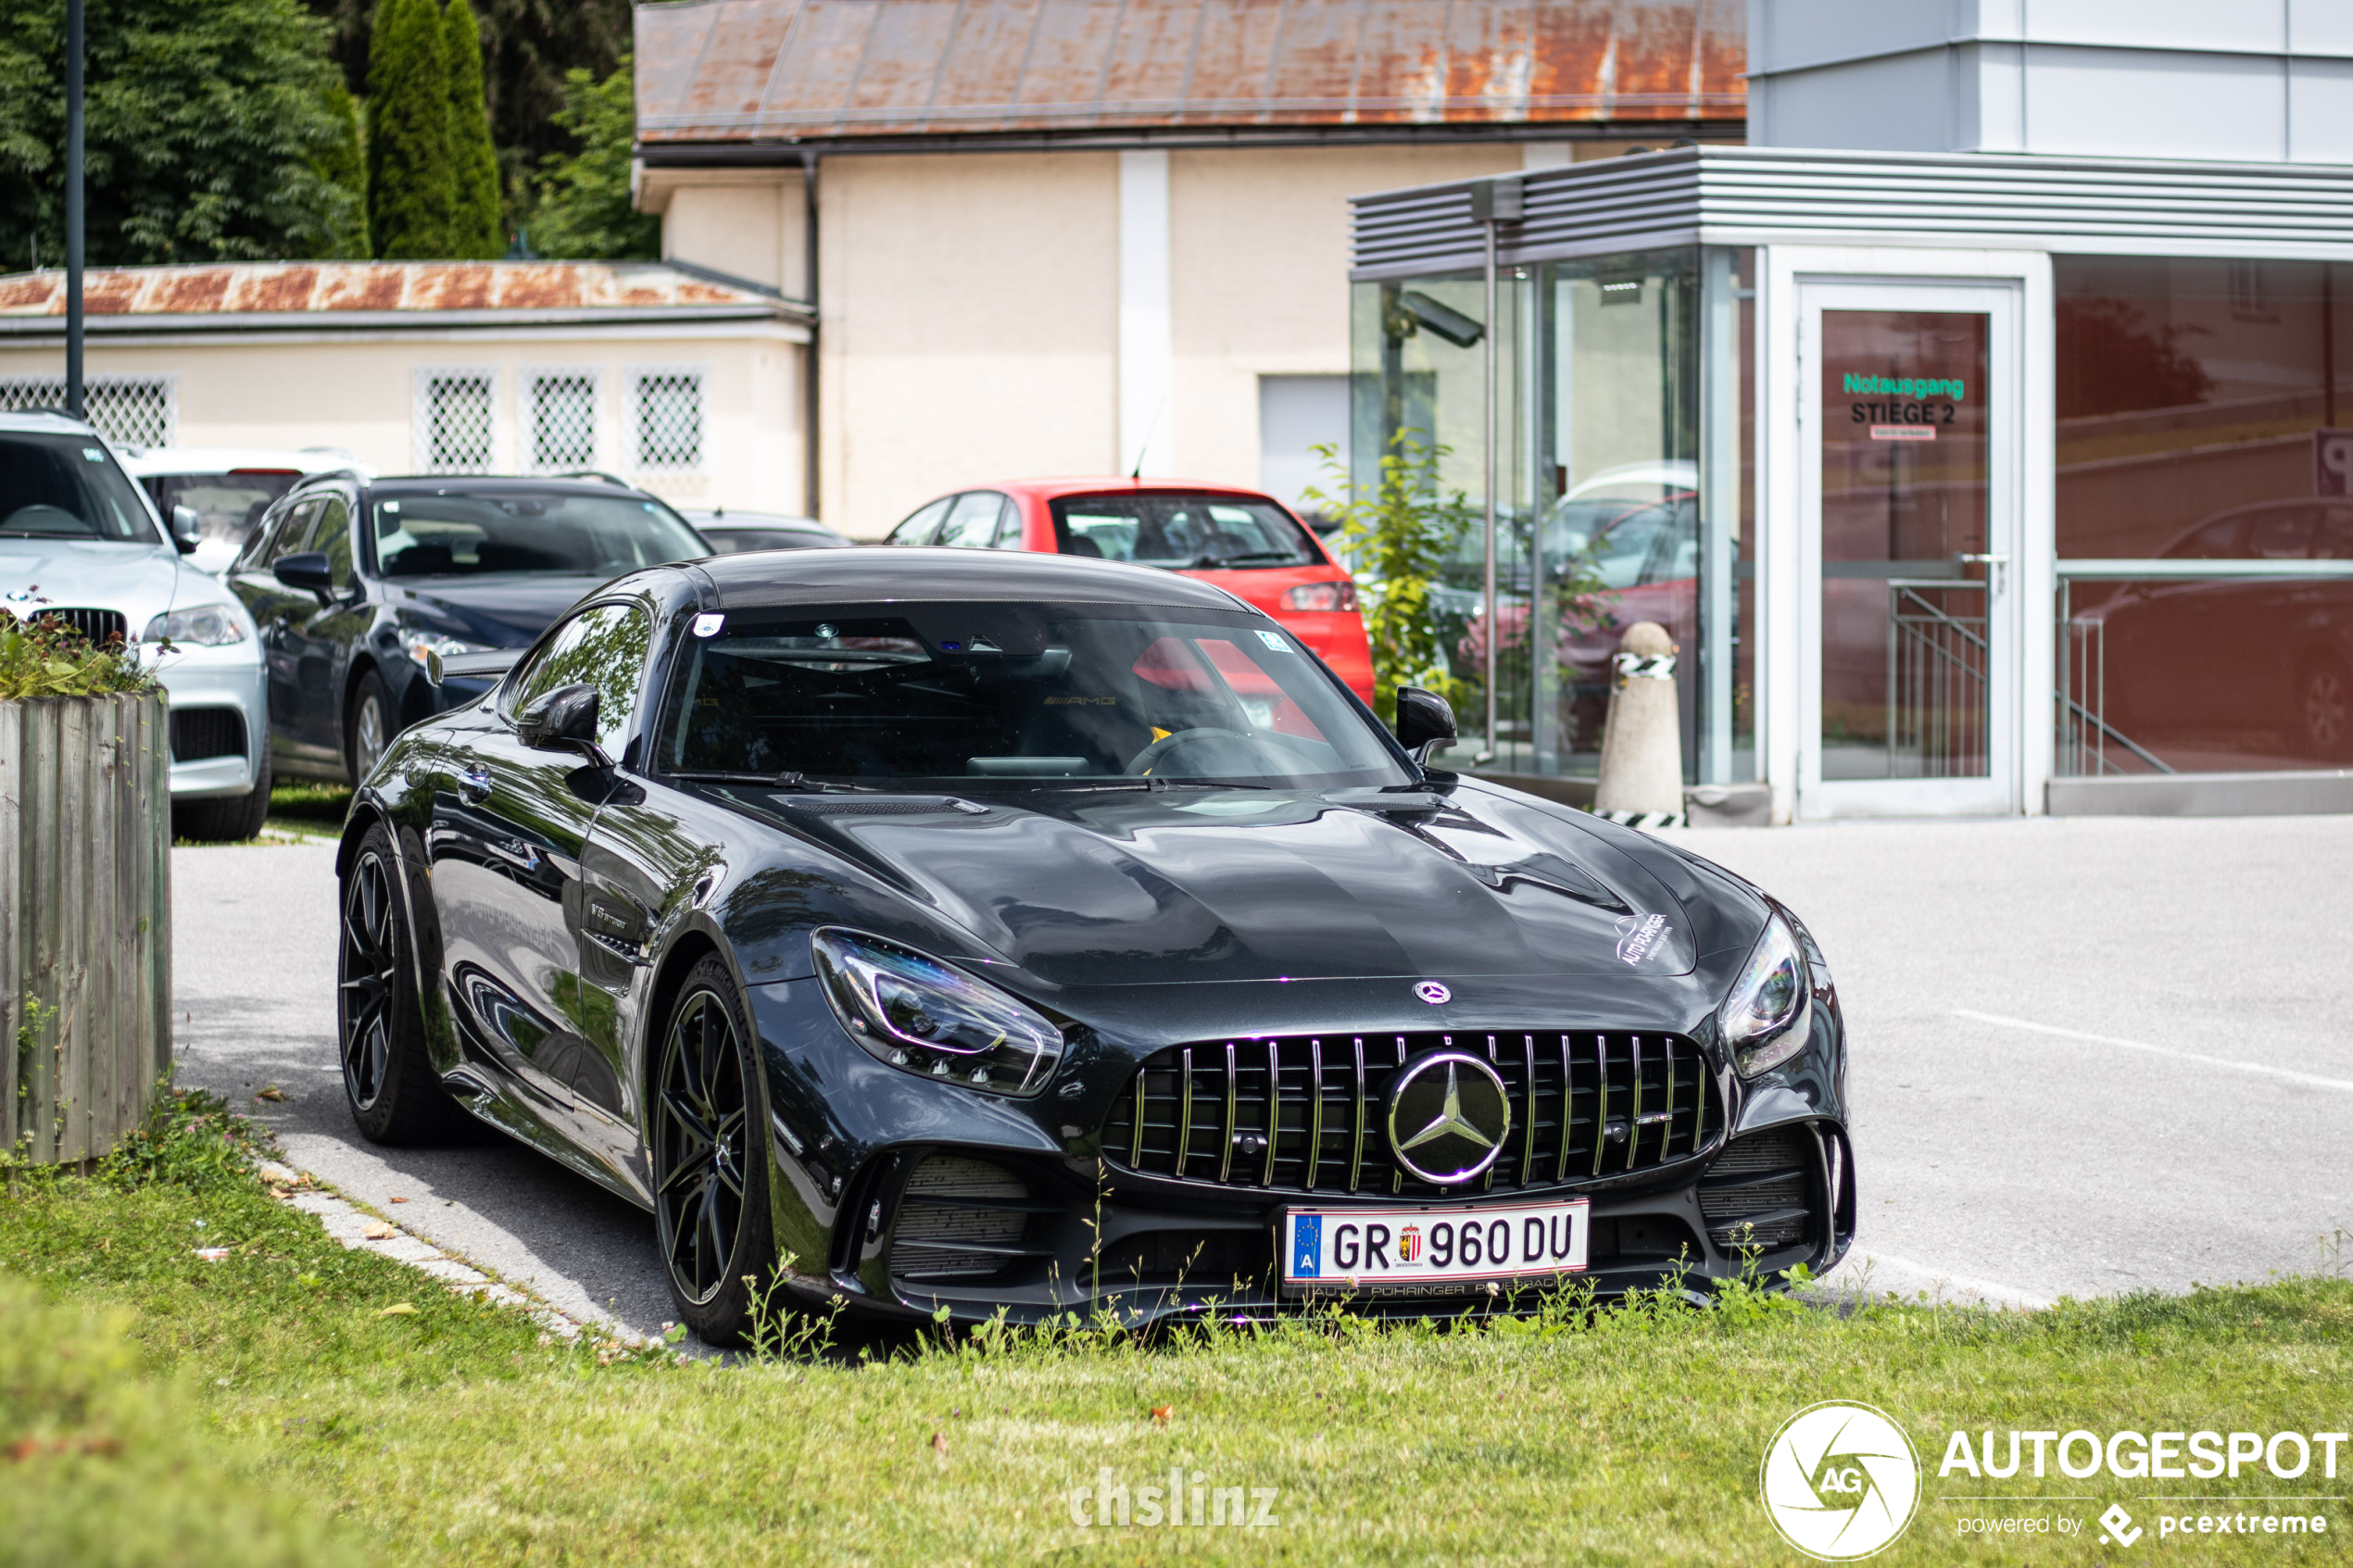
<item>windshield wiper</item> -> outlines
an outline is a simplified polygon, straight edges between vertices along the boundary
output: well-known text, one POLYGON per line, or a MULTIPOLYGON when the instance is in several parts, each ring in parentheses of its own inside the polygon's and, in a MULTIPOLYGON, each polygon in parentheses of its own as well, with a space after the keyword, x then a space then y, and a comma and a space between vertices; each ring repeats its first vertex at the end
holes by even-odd
POLYGON ((1220 557, 1204 555, 1191 561, 1184 570, 1209 570, 1252 562, 1272 562, 1277 564, 1298 563, 1299 558, 1292 552, 1281 550, 1265 550, 1254 552, 1244 552, 1220 557))
POLYGON ((1186 778, 1164 778, 1155 776, 1145 782, 1154 792, 1183 788, 1256 790, 1264 791, 1276 787, 1266 784, 1186 778))
POLYGON ((855 792, 857 787, 808 780, 801 772, 789 771, 778 773, 719 771, 670 771, 667 777, 696 783, 749 784, 776 790, 817 793, 855 792))

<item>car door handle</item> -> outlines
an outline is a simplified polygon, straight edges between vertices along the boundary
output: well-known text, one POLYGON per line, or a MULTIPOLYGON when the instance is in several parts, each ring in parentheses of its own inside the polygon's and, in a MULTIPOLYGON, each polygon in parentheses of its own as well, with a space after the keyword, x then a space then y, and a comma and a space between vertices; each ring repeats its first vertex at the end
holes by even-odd
POLYGON ((470 770, 459 773, 457 778, 459 793, 469 802, 478 804, 488 798, 493 790, 491 777, 485 770, 470 770))

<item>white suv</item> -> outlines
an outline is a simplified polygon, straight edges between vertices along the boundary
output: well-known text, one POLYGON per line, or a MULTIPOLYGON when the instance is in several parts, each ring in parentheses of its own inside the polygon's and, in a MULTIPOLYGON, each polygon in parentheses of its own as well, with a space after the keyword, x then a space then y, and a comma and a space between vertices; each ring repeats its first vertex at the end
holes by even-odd
POLYGON ((0 609, 19 620, 61 619, 98 643, 119 638, 157 669, 170 700, 170 781, 175 834, 204 839, 247 839, 260 829, 270 800, 266 673, 257 628, 249 613, 221 583, 182 560, 195 546, 199 524, 193 509, 181 508, 170 531, 156 508, 91 425, 58 413, 0 413, 0 609))
POLYGON ((200 533, 189 563, 217 577, 233 562, 268 508, 306 476, 324 472, 344 471, 372 478, 374 470, 341 448, 317 446, 296 450, 231 447, 132 447, 119 449, 125 469, 145 490, 160 516, 170 520, 176 507, 186 506, 197 513, 200 533))

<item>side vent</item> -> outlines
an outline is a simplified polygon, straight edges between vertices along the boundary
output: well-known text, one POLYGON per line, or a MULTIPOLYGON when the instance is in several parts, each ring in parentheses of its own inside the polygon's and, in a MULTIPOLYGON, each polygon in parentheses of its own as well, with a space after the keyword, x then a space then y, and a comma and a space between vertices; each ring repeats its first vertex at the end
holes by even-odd
POLYGON ((1776 1129, 1736 1139, 1710 1165, 1701 1180, 1699 1197, 1710 1240, 1723 1249, 1754 1247, 1768 1251, 1798 1243, 1807 1237, 1813 1215, 1809 1202, 1810 1178, 1815 1160, 1813 1135, 1804 1125, 1776 1129))
POLYGON ((979 1280, 996 1276, 1023 1261, 1049 1256, 1048 1249, 1022 1245, 1031 1214, 1050 1208, 1034 1200, 1025 1184, 1000 1166, 968 1158, 936 1154, 925 1159, 910 1176, 901 1198, 888 1262, 891 1274, 911 1281, 979 1280))

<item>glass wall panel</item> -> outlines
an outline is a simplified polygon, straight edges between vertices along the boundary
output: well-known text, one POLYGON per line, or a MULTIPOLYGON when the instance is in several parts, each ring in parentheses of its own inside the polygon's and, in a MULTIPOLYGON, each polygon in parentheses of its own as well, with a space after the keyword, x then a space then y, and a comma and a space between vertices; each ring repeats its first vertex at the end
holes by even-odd
MULTIPOLYGON (((1620 634, 1636 621, 1657 621, 1676 640, 1686 779, 1753 779, 1755 766, 1748 622, 1754 583, 1752 253, 1684 248, 1508 269, 1500 281, 1495 657, 1498 721, 1492 740, 1481 734, 1489 633, 1483 603, 1484 531, 1476 525, 1460 538, 1444 569, 1435 608, 1457 686, 1464 743, 1450 760, 1500 775, 1593 776, 1620 634), (1702 593, 1703 562, 1713 558, 1725 584, 1712 600, 1702 593), (1710 726, 1710 660, 1724 671, 1713 684, 1721 719, 1710 726), (1703 395, 1703 374, 1722 384, 1712 404, 1703 395)), ((1477 274, 1357 285, 1354 299, 1353 471, 1365 476, 1398 431, 1430 433, 1449 449, 1441 471, 1445 488, 1482 503, 1483 295, 1477 274)))
POLYGON ((2353 461, 2352 331, 2345 306, 2353 269, 2317 262, 2055 256, 2057 307, 2061 772, 2083 774, 2305 768, 2353 762, 2353 461))

